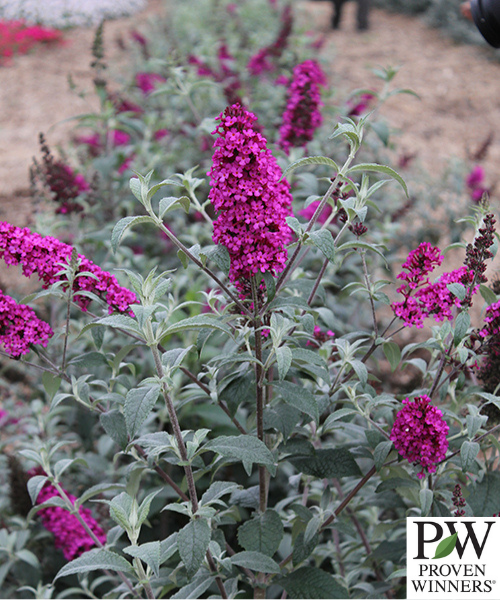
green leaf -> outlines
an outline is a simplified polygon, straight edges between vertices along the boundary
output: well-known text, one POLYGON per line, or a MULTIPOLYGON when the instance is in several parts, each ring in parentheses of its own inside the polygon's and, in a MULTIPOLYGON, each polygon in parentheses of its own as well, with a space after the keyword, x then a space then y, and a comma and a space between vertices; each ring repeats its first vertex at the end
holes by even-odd
POLYGON ((479 290, 481 295, 487 304, 490 305, 496 303, 497 299, 497 297, 495 293, 488 287, 483 284, 481 284, 479 290))
POLYGON ((301 456, 292 456, 287 459, 302 473, 320 478, 339 478, 349 476, 360 476, 361 472, 352 454, 346 448, 334 448, 336 449, 315 450, 313 455, 301 456))
POLYGON ((451 283, 446 286, 449 291, 460 300, 464 300, 466 295, 466 290, 465 286, 459 283, 451 283))
POLYGON ((461 446, 460 453, 462 468, 465 473, 471 469, 475 463, 477 455, 480 449, 479 443, 475 442, 468 441, 464 441, 461 446))
POLYGON ((197 329, 206 328, 220 330, 232 337, 231 329, 218 317, 209 315, 200 315, 184 319, 172 325, 165 330, 163 334, 163 337, 177 333, 183 332, 190 329, 197 329))
POLYGON ((491 516, 498 512, 498 500, 500 496, 500 472, 491 472, 486 474, 480 483, 476 484, 473 491, 469 496, 467 501, 475 516, 491 516))
POLYGON ((255 437, 248 435, 240 435, 238 436, 222 436, 210 441, 204 446, 204 450, 210 450, 230 460, 234 460, 242 462, 246 472, 250 475, 254 463, 267 467, 271 474, 275 474, 276 468, 273 455, 267 447, 264 442, 255 437))
POLYGON ((33 506, 36 504, 36 501, 40 492, 48 478, 47 476, 38 475, 32 477, 28 480, 27 487, 33 506))
POLYGON ((131 556, 138 558, 150 566, 156 577, 159 577, 160 559, 161 559, 160 548, 160 541, 154 541, 145 543, 139 546, 129 546, 123 549, 123 551, 131 556))
POLYGON ((161 199, 159 203, 159 218, 162 219, 166 213, 177 208, 183 208, 186 213, 190 212, 189 211, 190 205, 190 199, 186 196, 181 196, 180 198, 174 197, 166 197, 161 199))
POLYGON ((229 272, 230 266, 230 257, 229 252, 225 246, 221 244, 219 244, 210 248, 205 248, 201 254, 203 254, 210 260, 214 261, 222 272, 227 276, 229 272))
POLYGON ((47 371, 42 374, 42 382, 48 398, 51 401, 59 389, 61 382, 61 378, 53 375, 47 371))
POLYGON ((270 557, 260 552, 254 551, 245 551, 234 554, 231 558, 231 563, 234 565, 249 569, 253 571, 265 573, 274 573, 279 574, 281 571, 279 565, 270 557))
POLYGON ((420 490, 419 494, 421 510, 421 516, 425 517, 428 515, 431 509, 434 497, 433 495, 433 491, 427 488, 424 488, 420 490))
POLYGON ((76 504, 81 505, 88 500, 95 496, 103 493, 107 491, 124 490, 126 485, 118 483, 101 483, 95 485, 91 487, 83 493, 77 501, 76 504))
POLYGON ((284 172, 280 180, 282 179, 294 170, 300 167, 311 165, 323 165, 330 166, 334 169, 335 173, 339 173, 340 169, 336 162, 330 158, 323 156, 314 156, 312 157, 305 157, 298 160, 289 165, 284 172))
POLYGON ((384 165, 380 165, 375 163, 365 163, 359 164, 353 166, 348 170, 346 175, 357 172, 375 172, 383 174, 388 175, 397 181, 402 187, 405 192, 406 196, 409 197, 409 193, 406 184, 400 175, 396 171, 389 167, 384 165))
POLYGON ((470 326, 470 316, 468 312, 464 311, 458 314, 455 320, 454 341, 456 347, 465 337, 470 326))
POLYGON ((392 341, 388 341, 383 344, 383 350, 386 357, 391 367, 392 372, 394 372, 398 366, 401 360, 401 351, 399 345, 392 341))
POLYGON ((278 514, 275 510, 269 509, 252 520, 247 521, 240 526, 238 530, 238 543, 247 551, 254 551, 262 553, 268 556, 273 556, 277 550, 280 544, 284 534, 283 524, 278 514))
POLYGON ((393 441, 382 441, 378 443, 374 450, 374 460, 377 471, 381 469, 385 461, 393 446, 393 441))
POLYGON ((234 482, 215 481, 211 484, 209 488, 205 491, 200 500, 200 505, 206 505, 214 502, 218 500, 224 496, 231 493, 236 490, 240 488, 240 485, 234 482))
POLYGON ((278 404, 275 406, 266 408, 264 412, 264 430, 275 429, 281 432, 286 440, 290 436, 301 417, 301 412, 288 405, 282 404, 278 404))
POLYGON ((283 401, 311 417, 316 423, 319 419, 319 410, 317 401, 314 395, 307 389, 301 386, 288 381, 279 381, 277 382, 273 382, 274 389, 278 391, 283 401))
POLYGON ((215 579, 215 575, 211 575, 207 572, 202 570, 199 574, 195 576, 193 580, 188 583, 176 592, 171 598, 171 600, 184 600, 197 599, 202 598, 204 593, 210 586, 215 579))
POLYGON ((113 229, 111 237, 111 246, 114 253, 115 253, 122 240, 124 235, 128 229, 138 224, 145 223, 150 223, 155 224, 155 220, 149 216, 143 215, 141 216, 135 216, 125 217, 121 219, 116 224, 113 229))
POLYGON ((294 543, 293 548, 292 560, 294 565, 299 564, 308 558, 311 554, 317 545, 319 540, 319 536, 320 535, 316 534, 306 543, 304 539, 304 532, 300 532, 297 536, 294 543))
POLYGON ((314 231, 310 232, 309 238, 313 245, 317 247, 324 255, 329 261, 333 262, 335 257, 335 246, 333 238, 331 232, 327 229, 321 229, 314 231))
POLYGON ((292 362, 292 352, 288 346, 281 346, 275 349, 276 358, 278 369, 279 381, 283 380, 286 376, 291 366, 292 362))
POLYGON ((177 539, 178 550, 181 558, 186 568, 189 578, 193 577, 200 567, 205 556, 211 537, 211 530, 207 521, 202 519, 196 519, 188 524, 179 531, 177 539))
POLYGON ((100 415, 100 421, 103 428, 109 437, 118 444, 119 447, 123 450, 127 447, 129 440, 124 415, 119 410, 115 409, 107 412, 100 415))
POLYGON ((349 595, 347 589, 340 585, 332 575, 316 567, 301 567, 276 582, 284 588, 290 598, 299 599, 336 599, 345 600, 349 595))
POLYGON ((446 557, 452 553, 456 545, 458 535, 459 534, 455 533, 450 536, 442 540, 438 545, 436 549, 435 555, 432 559, 440 559, 446 557))
POLYGON ((122 572, 133 572, 132 566, 126 559, 115 553, 108 550, 99 548, 91 550, 65 565, 57 574, 54 580, 66 576, 78 573, 85 573, 89 571, 100 570, 108 570, 122 572))
POLYGON ((124 407, 124 413, 127 431, 132 440, 152 410, 160 394, 160 385, 152 385, 130 390, 127 394, 124 407))

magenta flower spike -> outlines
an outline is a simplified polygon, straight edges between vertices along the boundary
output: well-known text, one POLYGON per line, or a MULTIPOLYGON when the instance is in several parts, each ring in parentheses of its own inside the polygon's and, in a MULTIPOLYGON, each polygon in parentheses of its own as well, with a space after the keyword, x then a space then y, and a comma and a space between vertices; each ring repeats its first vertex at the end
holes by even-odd
POLYGON ((441 410, 430 404, 431 400, 426 394, 415 398, 413 402, 406 398, 403 402, 403 407, 397 414, 390 436, 398 453, 410 462, 422 468, 418 476, 421 480, 425 475, 425 471, 433 474, 436 470, 436 464, 445 458, 448 445, 447 435, 449 428, 443 417, 441 410))
POLYGON ((230 278, 242 292, 242 280, 248 280, 259 272, 275 275, 283 270, 287 257, 286 244, 291 240, 291 231, 285 220, 291 213, 291 203, 290 184, 284 179, 279 182, 282 172, 271 152, 266 145, 266 139, 253 127, 257 117, 239 104, 233 104, 217 117, 219 123, 214 133, 218 133, 219 137, 214 144, 213 166, 208 173, 211 177, 211 189, 209 196, 217 213, 213 236, 214 243, 226 245, 231 258, 230 278))
POLYGON ((279 131, 280 136, 277 144, 289 155, 290 147, 305 147, 313 138, 315 131, 323 121, 320 109, 323 105, 321 100, 320 87, 327 85, 326 77, 318 63, 312 60, 306 60, 294 68, 292 79, 288 92, 288 98, 286 108, 283 115, 283 121, 279 131))
MULTIPOLYGON (((6 222, 0 222, 0 257, 8 266, 21 264, 23 275, 30 278, 35 272, 42 282, 44 290, 54 283, 61 280, 62 276, 58 274, 62 269, 61 263, 68 263, 72 256, 73 248, 50 235, 45 237, 26 228, 20 228, 6 222)), ((137 301, 136 295, 129 290, 119 285, 115 277, 102 269, 84 256, 79 253, 80 265, 80 272, 88 272, 92 275, 76 277, 74 285, 75 292, 84 291, 92 292, 102 298, 109 305, 109 312, 117 311, 126 313, 131 312, 130 305, 137 301)), ((75 301, 83 311, 86 311, 91 301, 87 296, 76 294, 75 301)))

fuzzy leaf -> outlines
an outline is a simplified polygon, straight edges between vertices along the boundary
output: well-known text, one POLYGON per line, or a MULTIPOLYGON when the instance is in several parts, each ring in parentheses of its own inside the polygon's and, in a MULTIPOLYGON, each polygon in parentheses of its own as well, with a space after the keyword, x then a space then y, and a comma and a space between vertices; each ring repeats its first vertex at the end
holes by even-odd
POLYGON ((284 588, 290 598, 299 599, 344 599, 348 598, 348 591, 338 583, 336 579, 330 574, 316 567, 302 567, 276 582, 284 588))
POLYGON ((122 240, 124 235, 128 229, 138 224, 145 223, 150 223, 155 224, 154 219, 149 216, 144 215, 140 216, 135 216, 125 217, 119 220, 113 229, 111 237, 111 246, 114 253, 115 253, 122 240))
POLYGON ((123 451, 128 444, 129 440, 124 415, 117 409, 100 414, 100 421, 103 428, 109 437, 114 440, 123 451))
POLYGON ((238 543, 247 551, 256 551, 264 554, 268 556, 273 556, 280 544, 284 534, 283 524, 277 512, 269 508, 264 514, 260 514, 255 518, 244 523, 238 528, 238 543))
POLYGON ((316 450, 313 455, 301 456, 291 456, 288 459, 300 472, 320 478, 339 478, 347 476, 360 476, 361 472, 352 454, 346 448, 337 448, 333 449, 316 450))
POLYGON ((131 556, 138 558, 151 567, 156 577, 159 577, 159 571, 161 555, 160 550, 160 541, 154 541, 145 543, 139 546, 129 546, 123 549, 123 551, 131 556))
POLYGON ((461 462, 463 471, 466 472, 470 470, 475 463, 477 455, 480 449, 479 443, 475 442, 467 441, 463 441, 460 451, 461 462))
POLYGON ((386 357, 391 367, 392 373, 397 368, 401 360, 401 351, 399 347, 395 342, 390 341, 383 344, 383 350, 386 357))
POLYGON ((178 550, 181 558, 186 568, 189 578, 193 577, 200 567, 205 556, 211 537, 211 530, 207 521, 200 519, 196 519, 188 524, 179 531, 177 539, 178 550))
POLYGON ((95 570, 109 570, 121 572, 133 572, 131 564, 123 557, 115 553, 105 549, 98 548, 89 551, 65 565, 57 574, 54 580, 69 575, 79 573, 84 573, 95 570))
POLYGON ((298 160, 289 165, 284 172, 280 180, 296 169, 303 166, 314 165, 320 164, 321 165, 331 166, 337 174, 340 169, 336 162, 330 158, 323 156, 314 156, 312 157, 305 157, 298 160))
POLYGON ((221 436, 207 443, 204 447, 205 450, 213 451, 227 459, 241 461, 248 475, 250 475, 254 463, 267 467, 271 474, 275 474, 276 468, 273 455, 264 443, 257 438, 249 435, 240 435, 238 436, 221 436))
POLYGON ((330 231, 326 229, 322 229, 313 231, 309 234, 311 242, 315 246, 320 250, 329 261, 333 262, 335 257, 335 246, 334 241, 332 235, 330 231))
POLYGON ((133 439, 135 435, 152 410, 157 400, 160 393, 160 385, 151 386, 131 389, 127 394, 124 407, 125 420, 128 434, 133 439))
POLYGON ((313 394, 307 389, 301 386, 288 381, 279 381, 277 382, 273 382, 273 386, 280 394, 285 403, 289 404, 295 408, 308 415, 312 419, 317 422, 319 418, 319 412, 317 400, 313 394))
POLYGON ((400 175, 396 171, 391 168, 387 166, 373 163, 364 163, 362 164, 358 164, 353 166, 348 170, 347 175, 357 172, 375 172, 383 174, 388 175, 397 181, 402 187, 405 192, 406 196, 409 197, 409 193, 406 184, 400 175))
POLYGON ((249 569, 253 571, 267 573, 275 573, 279 574, 281 571, 279 565, 270 557, 260 552, 252 551, 245 551, 234 554, 231 558, 231 564, 249 569))
POLYGON ((288 346, 280 346, 275 350, 278 369, 279 381, 283 380, 286 376, 289 370, 292 363, 292 352, 288 346))

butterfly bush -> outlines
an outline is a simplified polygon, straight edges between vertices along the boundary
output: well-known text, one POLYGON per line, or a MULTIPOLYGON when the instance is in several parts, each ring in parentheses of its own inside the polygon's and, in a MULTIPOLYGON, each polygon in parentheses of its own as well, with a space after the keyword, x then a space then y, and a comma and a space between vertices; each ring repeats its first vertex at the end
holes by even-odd
POLYGON ((430 398, 426 395, 416 397, 413 402, 406 398, 403 402, 403 407, 397 414, 390 437, 399 453, 410 462, 421 467, 418 477, 422 479, 425 475, 425 471, 433 474, 436 470, 436 465, 445 458, 448 445, 447 435, 449 428, 443 417, 441 410, 431 404, 430 398))
MULTIPOLYGON (((437 322, 453 319, 452 308, 462 306, 461 300, 448 289, 448 284, 457 283, 470 287, 475 279, 473 271, 466 266, 441 275, 436 282, 430 282, 428 275, 441 263, 443 258, 438 247, 433 246, 427 242, 423 242, 414 250, 410 252, 406 261, 402 266, 403 271, 396 277, 406 282, 398 288, 397 292, 403 294, 405 299, 401 302, 393 302, 391 306, 395 315, 404 321, 404 326, 422 328, 425 317, 432 316, 437 322)), ((480 285, 473 285, 471 294, 477 293, 480 285)))
POLYGON ((49 339, 53 334, 51 327, 45 322, 39 319, 31 308, 25 305, 19 304, 12 298, 4 294, 0 289, 0 343, 11 357, 16 358, 28 353, 33 345, 39 344, 46 347, 49 339))
MULTIPOLYGON (((54 546, 62 551, 66 560, 72 560, 97 546, 96 542, 86 530, 76 516, 59 506, 51 506, 41 509, 38 513, 43 526, 54 535, 54 546)), ((78 510, 80 516, 102 545, 106 544, 106 534, 88 509, 81 507, 78 510)), ((55 486, 46 482, 38 496, 35 504, 39 505, 55 497, 61 499, 61 495, 55 486)), ((64 490, 65 494, 74 506, 77 498, 64 490)), ((35 474, 35 469, 31 474, 35 474)))
MULTIPOLYGON (((42 282, 45 289, 56 282, 61 280, 60 272, 64 263, 68 263, 72 256, 73 248, 50 235, 45 237, 27 228, 20 228, 6 222, 0 222, 0 256, 8 266, 21 264, 23 274, 28 277, 35 273, 42 282)), ((80 261, 79 273, 89 273, 89 275, 80 276, 76 278, 74 283, 75 301, 83 311, 87 310, 91 299, 77 293, 85 291, 91 292, 99 296, 108 304, 110 313, 115 310, 121 312, 130 312, 130 305, 136 302, 136 297, 134 293, 119 285, 115 277, 102 269, 84 256, 79 253, 78 257, 80 261)))
POLYGON ((313 138, 315 131, 323 121, 320 109, 323 104, 321 100, 320 87, 326 85, 326 76, 317 62, 313 60, 306 60, 294 68, 292 80, 288 92, 287 103, 279 133, 278 144, 288 155, 291 147, 305 147, 313 138))
POLYGON ((230 279, 234 282, 249 279, 256 274, 269 272, 275 275, 283 270, 287 257, 286 245, 290 240, 291 232, 285 220, 291 213, 291 203, 290 184, 284 179, 279 182, 282 172, 267 145, 266 139, 253 127, 257 117, 237 103, 219 115, 217 129, 213 132, 220 135, 214 144, 213 166, 207 174, 211 176, 209 197, 218 215, 214 223, 213 242, 226 246, 231 257, 230 279))

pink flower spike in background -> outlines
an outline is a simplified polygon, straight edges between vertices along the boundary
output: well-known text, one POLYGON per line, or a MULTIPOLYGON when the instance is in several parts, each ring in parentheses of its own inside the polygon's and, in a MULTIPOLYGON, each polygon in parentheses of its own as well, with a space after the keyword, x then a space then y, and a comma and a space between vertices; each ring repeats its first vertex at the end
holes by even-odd
POLYGON ((323 119, 320 110, 323 105, 320 92, 320 86, 325 86, 327 82, 326 77, 318 63, 312 60, 307 60, 294 67, 292 81, 288 90, 288 99, 279 133, 278 144, 288 155, 291 147, 305 147, 313 138, 315 131, 321 124, 323 119))
POLYGON ((390 437, 399 453, 410 462, 422 468, 418 476, 421 480, 425 475, 425 471, 433 474, 436 470, 436 465, 445 458, 448 445, 447 435, 449 428, 443 417, 441 410, 432 405, 430 399, 426 394, 415 398, 413 402, 406 398, 403 402, 403 407, 397 414, 390 437))
POLYGON ((256 116, 236 103, 224 111, 217 119, 219 123, 215 132, 220 136, 214 143, 215 150, 212 167, 208 173, 211 177, 211 188, 209 196, 217 213, 213 237, 214 242, 226 246, 231 257, 230 280, 236 283, 249 279, 258 273, 270 272, 274 275, 283 270, 287 257, 286 245, 291 237, 291 232, 285 220, 291 213, 291 203, 290 184, 284 179, 279 182, 282 172, 271 152, 266 145, 266 139, 253 128, 256 116))
POLYGON ((489 188, 485 187, 483 181, 484 183, 485 174, 484 169, 480 165, 476 165, 468 175, 465 180, 466 184, 469 189, 471 199, 475 203, 479 203, 484 195, 488 195, 490 192, 489 188))
MULTIPOLYGON (((51 506, 40 510, 38 514, 44 527, 54 535, 54 544, 57 549, 61 549, 66 560, 71 561, 96 546, 95 541, 85 529, 76 516, 59 506, 51 506)), ((93 517, 90 510, 80 507, 78 512, 98 540, 104 545, 106 541, 106 536, 104 531, 93 517)), ((47 482, 43 487, 38 496, 36 504, 41 504, 53 497, 61 497, 57 489, 47 482)), ((76 503, 76 497, 69 493, 65 492, 72 504, 76 503)))
POLYGON ((146 97, 155 90, 157 84, 165 82, 165 78, 161 75, 157 73, 144 72, 140 72, 136 74, 136 84, 137 86, 146 97))

